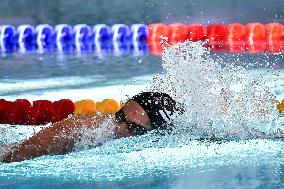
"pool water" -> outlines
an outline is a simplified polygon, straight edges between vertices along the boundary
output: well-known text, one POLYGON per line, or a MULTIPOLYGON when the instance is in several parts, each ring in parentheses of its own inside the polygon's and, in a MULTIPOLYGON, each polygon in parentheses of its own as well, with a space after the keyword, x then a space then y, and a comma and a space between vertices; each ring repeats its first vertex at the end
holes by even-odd
MULTIPOLYGON (((67 55, 61 54, 43 54, 45 55, 31 54, 27 55, 21 54, 15 54, 15 55, 3 58, 1 59, 0 70, 1 79, 0 86, 0 96, 10 99, 14 99, 17 97, 27 98, 26 94, 35 98, 44 98, 43 95, 47 93, 54 92, 57 94, 62 94, 59 98, 67 98, 63 93, 68 90, 78 89, 85 89, 89 90, 93 89, 109 87, 132 85, 139 85, 147 83, 153 74, 157 74, 162 70, 159 59, 148 55, 136 57, 131 55, 123 57, 110 56, 103 59, 96 58, 93 54, 88 54, 78 57, 71 54, 67 55)), ((89 93, 85 97, 91 98, 98 101, 97 94, 89 93)), ((104 98, 116 98, 111 93, 110 95, 104 96, 104 98)), ((76 100, 85 98, 83 96, 75 96, 76 100)), ((58 97, 49 96, 47 99, 53 99, 58 97)), ((99 93, 103 93, 103 88, 99 93)), ((78 94, 75 90, 76 95, 78 94)))
MULTIPOLYGON (((99 147, 57 156, 45 156, 26 161, 7 164, 0 163, 0 189, 18 188, 22 189, 29 188, 59 188, 63 189, 78 188, 168 188, 256 188, 260 189, 275 188, 284 188, 284 139, 274 139, 253 137, 243 138, 237 138, 213 141, 196 139, 188 132, 177 132, 161 135, 153 132, 143 136, 126 138, 110 141, 99 147)), ((0 65, 0 98, 11 100, 19 98, 26 98, 30 100, 42 99, 57 100, 61 98, 69 98, 73 100, 78 100, 89 98, 100 100, 107 98, 124 99, 150 87, 155 74, 164 74, 160 58, 147 55, 136 57, 132 56, 118 57, 111 56, 102 60, 91 55, 80 56, 51 54, 41 55, 35 54, 25 55, 15 54, 8 57, 3 58, 0 65)), ((271 66, 275 68, 279 76, 271 79, 268 84, 278 99, 284 98, 283 61, 282 55, 234 55, 220 54, 218 55, 209 55, 214 59, 223 58, 221 63, 228 64, 238 64, 255 63, 247 70, 250 75, 264 73, 271 70, 271 66), (271 63, 270 66, 266 66, 267 62, 271 63)), ((1 135, 0 144, 6 144, 15 142, 25 138, 38 131, 40 127, 0 125, 0 131, 1 135)), ((279 122, 283 125, 280 117, 279 122)))

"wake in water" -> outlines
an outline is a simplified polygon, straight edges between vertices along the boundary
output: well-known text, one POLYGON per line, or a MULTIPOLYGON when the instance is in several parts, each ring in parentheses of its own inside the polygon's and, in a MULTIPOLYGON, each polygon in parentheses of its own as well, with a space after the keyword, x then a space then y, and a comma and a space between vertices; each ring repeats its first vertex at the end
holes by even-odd
POLYGON ((176 119, 176 132, 189 132, 194 137, 200 138, 201 137, 242 138, 247 138, 265 136, 282 129, 283 131, 283 125, 277 111, 275 101, 276 97, 268 85, 268 79, 277 78, 277 73, 272 71, 267 71, 266 73, 252 74, 245 67, 231 65, 221 66, 220 62, 210 57, 209 50, 205 48, 203 42, 194 42, 186 41, 186 42, 171 46, 165 50, 162 57, 164 74, 155 76, 150 88, 147 90, 166 92, 172 95, 176 100, 182 104, 185 110, 184 114, 176 119))

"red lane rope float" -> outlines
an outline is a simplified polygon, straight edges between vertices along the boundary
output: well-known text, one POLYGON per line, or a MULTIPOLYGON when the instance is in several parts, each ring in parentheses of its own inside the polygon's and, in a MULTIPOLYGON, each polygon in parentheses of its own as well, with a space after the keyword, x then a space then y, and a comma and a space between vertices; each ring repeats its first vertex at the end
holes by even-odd
POLYGON ((15 102, 7 101, 4 99, 0 99, 0 124, 9 124, 32 125, 39 125, 48 123, 52 122, 56 122, 68 117, 69 114, 73 114, 75 108, 74 104, 71 100, 67 99, 62 99, 58 101, 52 102, 48 100, 35 100, 32 104, 26 99, 17 99, 15 102))
POLYGON ((8 109, 12 104, 12 102, 8 101, 7 101, 4 99, 0 99, 0 124, 3 124, 7 123, 7 115, 8 109))
POLYGON ((174 23, 176 24, 172 24, 168 25, 169 30, 168 39, 168 40, 170 44, 175 44, 179 42, 183 42, 188 39, 189 39, 189 33, 187 25, 179 23, 174 23))
POLYGON ((198 24, 190 24, 188 27, 189 36, 189 40, 192 41, 197 42, 195 41, 205 40, 207 37, 207 29, 204 25, 200 24, 196 23, 198 24))
POLYGON ((266 40, 266 34, 265 27, 263 24, 259 23, 248 23, 250 24, 246 24, 246 34, 245 38, 246 44, 246 50, 250 52, 251 53, 260 53, 265 51, 266 47, 266 43, 265 38, 266 40))
POLYGON ((207 27, 208 35, 208 37, 207 35, 209 41, 208 44, 212 51, 222 51, 226 50, 226 27, 225 25, 217 24, 212 24, 207 27))
POLYGON ((48 100, 37 100, 33 102, 33 112, 32 123, 33 125, 37 125, 49 123, 53 121, 54 119, 54 108, 52 102, 48 100))
POLYGON ((166 37, 168 37, 169 33, 169 29, 167 25, 160 23, 155 23, 157 24, 152 24, 148 25, 148 35, 147 42, 148 40, 149 51, 152 55, 159 56, 162 54, 163 48, 161 43, 161 36, 166 37))
POLYGON ((266 32, 266 39, 267 43, 266 50, 269 52, 273 52, 271 53, 278 52, 283 52, 284 50, 284 27, 282 24, 278 23, 271 23, 266 25, 265 24, 266 32))
POLYGON ((241 24, 235 23, 231 24, 229 24, 226 29, 226 33, 225 35, 227 46, 227 50, 230 52, 237 52, 235 53, 243 52, 245 49, 245 35, 246 33, 245 26, 241 24))
POLYGON ((265 52, 278 53, 284 52, 284 26, 280 23, 270 23, 265 25, 260 23, 250 23, 243 25, 239 23, 226 24, 213 24, 206 26, 198 23, 187 25, 180 23, 175 23, 168 25, 160 23, 150 24, 148 28, 149 35, 148 36, 149 52, 154 55, 161 55, 163 50, 161 43, 161 36, 169 38, 168 39, 169 44, 173 44, 187 40, 193 41, 208 40, 208 43, 204 45, 214 51, 225 51, 235 53, 241 53, 245 52, 252 53, 261 53, 265 52))
POLYGON ((14 102, 12 102, 8 109, 6 116, 7 123, 12 124, 30 124, 31 122, 32 110, 32 106, 30 102, 28 100, 24 99, 18 99, 14 102))
POLYGON ((61 100, 53 102, 54 112, 54 117, 53 122, 55 122, 65 119, 63 118, 67 118, 69 114, 73 114, 73 113, 75 110, 75 106, 73 102, 71 100, 67 99, 61 99, 61 100))
POLYGON ((163 48, 160 42, 153 42, 148 44, 149 50, 150 53, 155 56, 160 56, 162 54, 163 50, 163 48))
POLYGON ((160 23, 155 23, 157 24, 152 24, 148 25, 148 43, 158 42, 158 44, 161 40, 160 36, 168 37, 169 31, 169 29, 167 25, 160 23))

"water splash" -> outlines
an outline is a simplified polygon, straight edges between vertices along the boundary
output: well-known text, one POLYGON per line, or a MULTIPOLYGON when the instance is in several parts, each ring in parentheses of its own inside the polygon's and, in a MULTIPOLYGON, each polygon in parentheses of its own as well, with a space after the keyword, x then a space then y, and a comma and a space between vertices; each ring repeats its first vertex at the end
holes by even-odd
POLYGON ((277 73, 269 70, 265 73, 259 73, 253 74, 245 68, 240 66, 229 65, 221 66, 220 61, 212 58, 208 49, 204 47, 204 42, 193 42, 187 41, 169 47, 164 50, 162 58, 162 64, 165 74, 155 76, 149 90, 166 92, 172 95, 178 101, 184 105, 185 113, 177 120, 179 126, 178 130, 190 132, 193 136, 204 137, 239 137, 243 138, 252 137, 256 137, 269 134, 279 128, 283 128, 278 117, 278 113, 273 100, 276 98, 268 84, 268 79, 277 77, 277 73))
POLYGON ((112 119, 111 118, 107 118, 98 126, 95 127, 97 128, 90 128, 84 125, 80 128, 80 137, 76 142, 74 146, 74 150, 77 151, 84 150, 100 146, 108 141, 113 140, 115 137, 115 127, 112 119))

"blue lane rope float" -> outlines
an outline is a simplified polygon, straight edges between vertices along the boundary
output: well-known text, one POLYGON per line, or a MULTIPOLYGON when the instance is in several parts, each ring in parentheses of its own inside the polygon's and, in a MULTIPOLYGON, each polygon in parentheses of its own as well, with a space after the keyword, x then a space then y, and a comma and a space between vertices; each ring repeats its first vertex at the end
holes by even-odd
POLYGON ((35 50, 41 53, 53 51, 66 52, 71 52, 74 50, 80 52, 87 52, 94 51, 97 53, 108 53, 112 51, 116 54, 123 54, 127 53, 132 49, 139 51, 147 51, 147 45, 146 41, 148 34, 147 26, 142 24, 135 24, 130 27, 124 24, 115 24, 111 27, 104 24, 98 24, 91 27, 91 26, 84 24, 80 24, 72 26, 67 24, 60 24, 53 27, 47 24, 41 24, 36 26, 26 25, 21 25, 17 27, 9 25, 4 25, 0 26, 0 48, 1 52, 12 52, 16 50, 23 52, 31 52, 35 50), (140 46, 142 42, 144 46, 140 46))
POLYGON ((33 51, 35 47, 34 44, 35 28, 33 26, 29 25, 21 25, 17 27, 16 32, 15 38, 16 44, 20 51, 23 52, 29 51, 33 51))
POLYGON ((112 41, 117 42, 123 43, 129 41, 130 34, 130 30, 128 26, 124 24, 116 24, 111 27, 112 35, 112 41))
POLYGON ((148 50, 148 44, 143 42, 146 42, 148 37, 148 27, 146 25, 142 24, 132 24, 130 28, 130 36, 132 43, 131 43, 133 51, 136 52, 144 52, 148 50))
POLYGON ((82 52, 80 51, 87 52, 91 51, 92 37, 92 32, 91 27, 85 24, 78 24, 73 27, 73 34, 74 44, 74 48, 76 52, 82 52))
POLYGON ((58 24, 60 25, 56 25, 54 31, 56 32, 54 33, 55 39, 54 43, 55 45, 55 49, 61 52, 68 52, 72 50, 71 47, 72 49, 72 27, 70 25, 64 24, 58 24))
POLYGON ((35 37, 36 41, 36 47, 38 50, 38 52, 51 51, 53 47, 53 43, 54 31, 52 27, 50 25, 46 24, 43 24, 36 26, 35 32, 36 31, 35 37))
POLYGON ((16 31, 14 26, 8 25, 3 25, 1 26, 0 27, 0 48, 1 52, 14 51, 15 49, 14 42, 14 38, 16 31))
POLYGON ((106 54, 108 53, 110 49, 110 45, 112 32, 110 27, 104 24, 98 24, 94 26, 93 26, 92 30, 93 34, 93 39, 94 49, 97 54, 106 54))

